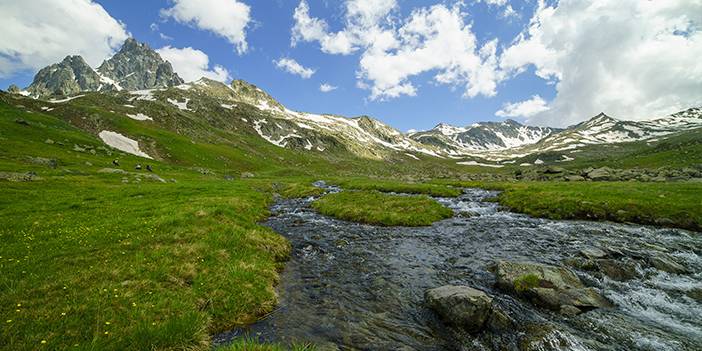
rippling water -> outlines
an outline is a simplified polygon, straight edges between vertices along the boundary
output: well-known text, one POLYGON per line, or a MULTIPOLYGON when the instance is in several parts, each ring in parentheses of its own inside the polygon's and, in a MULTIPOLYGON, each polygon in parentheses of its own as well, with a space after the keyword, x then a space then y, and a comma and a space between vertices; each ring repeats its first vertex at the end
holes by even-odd
POLYGON ((496 303, 522 326, 550 326, 532 347, 547 350, 702 350, 702 306, 699 295, 702 290, 702 241, 700 234, 681 230, 601 222, 544 220, 499 210, 497 204, 481 201, 497 193, 468 188, 459 198, 438 198, 440 202, 454 210, 458 216, 422 228, 380 227, 335 220, 318 214, 308 207, 312 199, 283 200, 272 207, 273 216, 265 223, 290 240, 293 247, 292 257, 281 276, 279 308, 265 319, 254 325, 217 336, 216 343, 223 343, 244 334, 266 341, 284 342, 303 341, 316 343, 323 348, 347 350, 518 350, 529 335, 529 328, 495 334, 487 331, 476 335, 469 335, 445 326, 422 302, 425 290, 447 284, 472 286, 493 295, 496 303), (624 282, 615 281, 592 272, 575 270, 585 284, 599 288, 617 307, 610 309, 600 309, 569 318, 533 306, 494 289, 494 275, 486 268, 496 260, 528 261, 560 265, 567 259, 577 257, 579 250, 589 247, 618 250, 624 254, 621 259, 634 265, 640 278, 624 282), (691 273, 669 274, 649 267, 646 257, 665 255, 686 268, 691 273), (464 218, 463 213, 472 213, 472 217, 464 218))

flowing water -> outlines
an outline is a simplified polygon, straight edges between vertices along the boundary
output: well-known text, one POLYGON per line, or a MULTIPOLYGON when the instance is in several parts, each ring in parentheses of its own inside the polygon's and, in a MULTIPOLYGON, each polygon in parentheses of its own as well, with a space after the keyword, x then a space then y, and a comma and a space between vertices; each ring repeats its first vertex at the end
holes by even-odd
POLYGON ((602 222, 545 220, 504 211, 496 204, 482 201, 497 193, 468 188, 461 197, 436 199, 454 210, 457 215, 428 227, 412 228, 371 226, 332 219, 316 213, 309 206, 312 199, 282 200, 272 207, 273 215, 264 223, 289 239, 293 247, 292 256, 281 276, 279 308, 257 324, 216 336, 216 344, 244 335, 266 341, 289 343, 295 341, 313 342, 324 349, 355 350, 514 350, 527 347, 534 350, 702 350, 702 240, 700 234, 681 230, 602 222), (598 288, 616 306, 567 317, 537 307, 494 289, 495 277, 487 268, 496 260, 527 261, 556 265, 577 257, 583 248, 599 248, 618 253, 617 262, 631 266, 637 278, 623 282, 613 280, 597 272, 574 269, 586 285, 598 288), (447 284, 471 286, 492 295, 496 304, 522 327, 497 333, 486 331, 473 336, 445 326, 424 303, 424 291, 447 284), (647 262, 661 255, 683 266, 688 271, 681 274, 666 273, 651 267, 647 262))

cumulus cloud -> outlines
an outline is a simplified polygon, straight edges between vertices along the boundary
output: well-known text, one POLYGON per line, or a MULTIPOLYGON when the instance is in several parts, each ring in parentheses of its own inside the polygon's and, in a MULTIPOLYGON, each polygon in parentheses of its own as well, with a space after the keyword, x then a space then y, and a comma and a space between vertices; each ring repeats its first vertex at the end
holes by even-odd
POLYGON ((500 59, 500 67, 510 77, 524 72, 530 67, 535 67, 536 75, 554 84, 557 94, 549 109, 533 115, 527 120, 532 123, 565 126, 584 120, 602 111, 619 118, 639 120, 666 115, 691 106, 702 105, 702 40, 702 2, 681 0, 653 1, 623 0, 603 0, 595 2, 562 0, 551 7, 541 0, 528 28, 504 52, 500 59))
POLYGON ((287 58, 282 58, 274 62, 276 67, 282 70, 292 74, 297 75, 305 79, 309 79, 315 72, 315 70, 310 68, 306 68, 293 59, 287 58))
POLYGON ((330 92, 335 90, 339 88, 336 86, 331 85, 327 83, 322 83, 320 86, 319 90, 324 93, 330 92))
POLYGON ((163 58, 171 63, 177 73, 186 81, 194 81, 203 77, 218 81, 225 82, 229 81, 231 77, 230 73, 224 67, 217 65, 210 69, 209 59, 208 55, 201 51, 190 47, 180 48, 176 48, 167 46, 160 49, 156 50, 163 58))
POLYGON ((542 112, 549 110, 546 101, 542 99, 539 95, 534 95, 531 99, 514 103, 508 103, 503 105, 502 109, 498 110, 494 115, 501 117, 522 117, 527 118, 542 112))
POLYGON ((47 65, 61 61, 66 55, 79 54, 92 66, 97 66, 114 52, 129 36, 124 25, 109 15, 102 6, 90 0, 65 0, 59 1, 41 0, 31 1, 0 1, 0 21, 5 29, 0 37, 0 77, 8 77, 20 71, 27 70, 35 71, 47 65))
POLYGON ((247 53, 248 47, 246 39, 246 30, 251 20, 250 13, 250 7, 246 4, 237 0, 172 0, 173 6, 169 8, 161 10, 162 16, 172 18, 177 22, 185 24, 214 33, 224 38, 234 45, 239 54, 247 53))
POLYGON ((294 13, 295 24, 292 31, 292 46, 300 42, 318 42, 322 51, 331 54, 349 54, 362 50, 357 77, 359 87, 369 89, 371 100, 383 100, 406 95, 415 96, 418 90, 411 78, 427 72, 434 72, 434 81, 441 84, 464 86, 464 97, 494 96, 498 78, 496 53, 497 43, 496 39, 479 47, 469 24, 465 22, 461 3, 449 8, 443 4, 416 9, 406 18, 398 20, 392 17, 393 10, 397 8, 397 1, 365 0, 346 0, 344 29, 337 32, 330 32, 325 21, 311 16, 307 2, 302 0, 294 13))

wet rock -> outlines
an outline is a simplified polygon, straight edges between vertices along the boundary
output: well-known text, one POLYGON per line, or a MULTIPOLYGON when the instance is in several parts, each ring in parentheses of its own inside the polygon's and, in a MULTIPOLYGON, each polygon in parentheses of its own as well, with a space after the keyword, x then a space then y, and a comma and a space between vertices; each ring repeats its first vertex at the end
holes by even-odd
POLYGON ((473 333, 479 331, 488 319, 492 308, 492 298, 480 290, 465 286, 444 286, 428 290, 425 294, 425 299, 429 307, 435 311, 447 323, 464 329, 469 332, 473 333))
POLYGON ((563 305, 559 307, 561 315, 562 314, 571 317, 576 316, 581 313, 582 313, 582 310, 574 306, 568 305, 563 305))
POLYGON ((603 258, 607 256, 606 252, 598 248, 586 248, 579 251, 579 254, 589 259, 596 259, 603 258))
POLYGON ((496 332, 500 332, 507 331, 513 329, 514 325, 514 321, 507 314, 497 307, 498 306, 493 305, 493 307, 486 323, 487 328, 491 330, 496 332))
POLYGON ((497 284, 502 290, 511 291, 515 291, 515 283, 521 281, 527 276, 534 276, 538 278, 538 286, 553 289, 560 289, 583 288, 584 286, 578 277, 571 271, 564 267, 559 267, 535 263, 500 261, 496 264, 495 271, 497 278, 497 284))
POLYGON ((636 269, 636 265, 632 262, 626 261, 619 261, 611 259, 601 259, 596 261, 597 266, 599 271, 603 274, 612 279, 616 281, 627 281, 636 278, 640 276, 636 269))
POLYGON ((702 288, 692 288, 694 289, 685 292, 686 295, 699 303, 702 303, 702 288))
POLYGON ((519 343, 519 351, 545 351, 576 350, 583 349, 583 347, 569 335, 556 329, 551 325, 537 325, 533 324, 526 327, 524 331, 524 335, 519 343))
MULTIPOLYGON (((612 305, 593 288, 586 288, 577 276, 567 268, 534 263, 521 263, 501 261, 496 264, 497 285, 500 289, 514 293, 520 297, 524 298, 539 306, 558 311, 562 310, 564 306, 573 306, 584 312, 597 308, 610 306, 612 305)), ((573 313, 574 309, 566 308, 565 313, 573 313)))
POLYGON ((674 261, 666 255, 660 255, 649 258, 649 264, 655 268, 662 271, 669 273, 676 274, 682 274, 687 273, 687 269, 681 265, 674 261))

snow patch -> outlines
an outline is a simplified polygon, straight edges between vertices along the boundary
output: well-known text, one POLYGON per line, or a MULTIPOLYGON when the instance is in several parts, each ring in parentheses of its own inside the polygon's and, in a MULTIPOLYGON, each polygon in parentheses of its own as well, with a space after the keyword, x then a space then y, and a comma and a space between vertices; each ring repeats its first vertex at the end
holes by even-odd
POLYGON ((132 101, 135 97, 137 99, 135 100, 152 101, 156 101, 156 99, 154 95, 153 96, 153 92, 158 90, 153 89, 149 89, 147 90, 143 90, 131 91, 130 93, 131 95, 135 95, 136 96, 128 101, 132 101))
POLYGON ((167 101, 177 107, 181 110, 192 111, 187 106, 190 100, 189 98, 185 98, 185 101, 183 102, 179 102, 178 100, 169 98, 168 97, 167 101))
POLYGON ((119 133, 104 130, 99 133, 99 137, 103 140, 104 143, 114 148, 127 153, 138 156, 146 158, 153 159, 149 155, 140 150, 139 147, 138 142, 123 135, 119 133))
POLYGON ((485 167, 500 168, 504 167, 504 165, 500 165, 490 164, 479 163, 475 161, 464 161, 462 162, 457 162, 457 164, 461 165, 478 166, 485 167))
POLYGON ((136 113, 138 114, 127 114, 128 117, 133 119, 136 120, 143 121, 150 120, 148 121, 152 121, 154 120, 150 117, 146 115, 141 113, 136 113))
POLYGON ((48 101, 48 102, 56 104, 58 103, 62 103, 70 101, 84 96, 86 95, 78 95, 76 96, 67 98, 59 100, 57 100, 53 99, 48 101))

